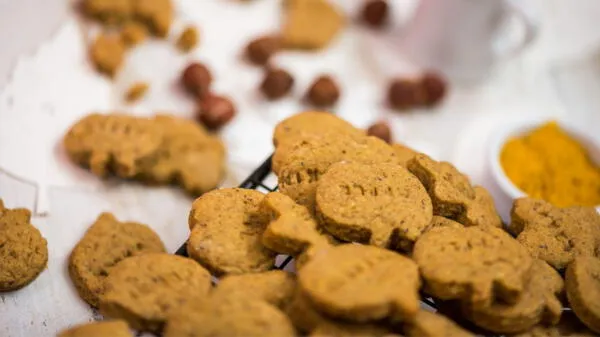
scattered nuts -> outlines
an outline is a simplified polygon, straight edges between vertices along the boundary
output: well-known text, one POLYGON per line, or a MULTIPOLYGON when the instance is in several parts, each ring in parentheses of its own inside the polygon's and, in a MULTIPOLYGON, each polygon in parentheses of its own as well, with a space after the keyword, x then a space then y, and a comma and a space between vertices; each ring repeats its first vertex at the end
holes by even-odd
POLYGON ((226 97, 213 94, 209 94, 199 101, 200 108, 199 106, 198 120, 209 129, 216 130, 228 123, 236 114, 236 110, 234 105, 230 99, 226 97))
POLYGON ((312 104, 319 107, 323 107, 330 106, 336 103, 340 95, 340 91, 337 85, 331 77, 326 75, 324 75, 317 78, 314 83, 310 87, 306 96, 307 100, 312 104))
POLYGON ((378 28, 382 27, 386 23, 388 16, 388 3, 383 0, 369 0, 364 6, 362 10, 362 20, 368 25, 374 28, 378 28))
POLYGON ((439 104, 444 97, 447 90, 447 86, 446 82, 443 77, 435 73, 431 72, 426 72, 423 76, 421 80, 421 85, 423 86, 423 90, 425 94, 425 104, 428 106, 433 106, 439 104))
POLYGON ((199 98, 207 94, 209 91, 212 80, 212 76, 210 72, 206 66, 200 63, 192 63, 187 66, 182 75, 182 82, 187 91, 199 98))
POLYGON ((281 98, 289 93, 294 83, 294 80, 290 74, 286 71, 282 69, 268 69, 261 85, 261 90, 267 98, 271 100, 275 100, 281 98))
POLYGON ((248 59, 254 64, 259 65, 265 65, 272 56, 280 50, 281 46, 281 41, 280 37, 276 36, 265 36, 256 39, 252 41, 247 45, 246 50, 246 55, 248 59))
POLYGON ((388 124, 384 121, 380 121, 370 126, 367 130, 367 134, 370 136, 374 136, 381 139, 387 143, 391 143, 392 139, 391 130, 388 124))
POLYGON ((193 26, 186 27, 177 40, 176 44, 177 48, 184 52, 188 52, 193 49, 197 45, 198 41, 198 33, 197 29, 193 26))
POLYGON ((148 83, 142 82, 137 82, 130 86, 130 87, 127 91, 125 96, 125 100, 128 102, 133 102, 139 100, 147 91, 149 87, 148 83))
POLYGON ((423 105, 425 99, 423 89, 418 81, 410 79, 396 79, 390 84, 388 92, 388 102, 393 109, 400 110, 404 110, 423 105))

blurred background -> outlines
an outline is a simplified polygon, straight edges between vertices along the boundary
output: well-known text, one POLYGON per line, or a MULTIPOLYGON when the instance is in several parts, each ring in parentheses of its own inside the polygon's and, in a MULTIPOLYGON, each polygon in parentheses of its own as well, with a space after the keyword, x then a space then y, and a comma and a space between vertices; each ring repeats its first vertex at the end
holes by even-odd
POLYGON ((567 121, 600 142, 600 32, 597 23, 600 12, 598 0, 484 0, 388 0, 388 19, 383 27, 374 28, 363 22, 363 1, 333 0, 329 1, 345 18, 345 24, 326 46, 317 50, 286 50, 275 55, 270 64, 287 70, 295 80, 291 92, 279 100, 266 100, 260 89, 265 69, 251 65, 243 55, 247 44, 255 38, 279 32, 283 23, 284 0, 173 0, 174 11, 170 34, 166 39, 150 39, 128 51, 119 72, 112 78, 99 74, 89 60, 88 47, 100 28, 77 13, 77 3, 60 0, 0 0, 0 196, 9 207, 25 207, 35 210, 34 222, 51 244, 49 272, 41 274, 40 280, 16 294, 0 295, 0 336, 50 336, 70 323, 88 319, 95 314, 76 297, 65 272, 65 258, 86 227, 102 211, 113 211, 118 217, 149 223, 160 233, 171 252, 187 237, 186 219, 191 199, 170 187, 152 188, 117 182, 104 183, 70 166, 58 144, 68 127, 83 116, 95 111, 120 111, 143 116, 163 111, 194 119, 197 103, 182 91, 179 82, 183 69, 191 62, 201 62, 211 68, 214 90, 230 97, 237 109, 237 115, 218 132, 228 148, 228 174, 223 186, 236 186, 273 151, 271 139, 274 125, 282 119, 311 107, 302 97, 314 78, 325 73, 335 77, 341 93, 338 103, 328 110, 364 129, 378 121, 388 122, 394 140, 426 153, 438 160, 450 161, 491 192, 502 215, 506 215, 510 201, 491 180, 489 167, 490 141, 504 123, 553 118, 567 121), (387 103, 387 87, 394 78, 414 78, 427 69, 446 79, 446 94, 436 106, 398 111, 387 103), (174 40, 190 24, 198 29, 198 45, 185 54, 173 47, 174 40), (139 80, 150 84, 147 94, 133 104, 122 100, 127 89, 139 80))

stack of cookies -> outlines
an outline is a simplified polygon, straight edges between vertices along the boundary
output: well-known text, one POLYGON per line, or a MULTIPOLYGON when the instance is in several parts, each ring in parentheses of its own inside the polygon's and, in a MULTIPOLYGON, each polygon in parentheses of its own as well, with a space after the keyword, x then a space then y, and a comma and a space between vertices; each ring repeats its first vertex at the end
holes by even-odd
MULTIPOLYGON (((593 336, 600 331, 600 258, 600 217, 593 208, 577 207, 561 209, 539 200, 525 198, 514 201, 511 224, 504 226, 489 194, 482 186, 475 186, 450 163, 437 161, 401 145, 388 145, 328 113, 306 112, 282 121, 275 130, 273 168, 279 179, 280 191, 266 194, 253 190, 232 188, 210 191, 194 201, 189 216, 190 236, 187 243, 188 258, 164 254, 157 238, 134 225, 127 234, 118 234, 114 218, 103 214, 98 222, 112 222, 113 229, 95 224, 72 254, 71 263, 82 260, 86 247, 108 245, 100 238, 110 233, 138 238, 119 241, 119 254, 101 260, 96 255, 89 267, 101 281, 96 289, 100 311, 108 318, 125 320, 131 328, 161 333, 165 336, 459 336, 492 335, 531 336, 593 336), (296 273, 274 270, 275 260, 279 254, 294 256, 296 273), (438 308, 436 313, 422 306, 422 300, 438 308), (215 287, 210 285, 210 275, 220 278, 215 287), (571 306, 572 312, 563 312, 563 306, 571 306)), ((84 329, 122 326, 118 321, 77 328, 84 329)))
POLYGON ((152 118, 147 118, 117 113, 111 114, 93 114, 86 116, 74 124, 64 137, 64 146, 69 157, 77 164, 86 168, 99 177, 114 175, 121 178, 134 179, 153 184, 166 184, 175 183, 192 195, 197 196, 216 187, 224 177, 225 151, 223 143, 216 137, 210 134, 200 125, 190 120, 170 115, 157 115, 152 118))

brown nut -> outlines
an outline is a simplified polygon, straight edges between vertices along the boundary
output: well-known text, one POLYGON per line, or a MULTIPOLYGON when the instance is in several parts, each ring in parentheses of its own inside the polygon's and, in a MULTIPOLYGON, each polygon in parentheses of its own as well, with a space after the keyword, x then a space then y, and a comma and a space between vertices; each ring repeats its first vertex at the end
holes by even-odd
POLYGON ((323 107, 330 106, 334 104, 338 101, 340 95, 340 91, 337 85, 331 77, 326 75, 318 77, 315 81, 310 87, 307 93, 306 98, 310 103, 316 106, 323 107))
POLYGON ((247 45, 245 53, 248 60, 254 64, 259 65, 265 65, 271 57, 281 49, 281 40, 279 36, 263 36, 252 41, 247 45))
POLYGON ((281 98, 289 93, 294 83, 293 77, 286 71, 282 69, 268 69, 266 73, 260 88, 263 93, 267 98, 271 100, 275 100, 281 98))
POLYGON ((369 0, 364 6, 362 10, 362 21, 368 25, 374 28, 378 28, 384 26, 387 20, 388 16, 388 3, 383 0, 369 0))
POLYGON ((378 121, 380 122, 375 123, 368 128, 366 133, 370 136, 374 136, 388 143, 391 143, 392 139, 391 130, 387 122, 383 121, 378 121))
POLYGON ((204 65, 200 63, 195 62, 188 65, 183 72, 182 77, 182 83, 188 92, 200 98, 207 94, 209 91, 212 80, 212 76, 208 68, 204 65))
POLYGON ((236 110, 232 101, 228 97, 212 94, 207 94, 204 98, 199 101, 199 107, 198 120, 209 129, 216 130, 228 123, 236 114, 236 110))
POLYGON ((388 91, 388 100, 389 104, 393 109, 400 110, 404 110, 423 105, 425 100, 425 97, 421 83, 411 79, 394 79, 390 85, 388 91))
POLYGON ((425 105, 430 106, 434 106, 441 102, 445 95, 447 90, 447 85, 445 79, 437 73, 428 72, 423 75, 421 79, 421 84, 423 87, 423 91, 425 94, 425 105))

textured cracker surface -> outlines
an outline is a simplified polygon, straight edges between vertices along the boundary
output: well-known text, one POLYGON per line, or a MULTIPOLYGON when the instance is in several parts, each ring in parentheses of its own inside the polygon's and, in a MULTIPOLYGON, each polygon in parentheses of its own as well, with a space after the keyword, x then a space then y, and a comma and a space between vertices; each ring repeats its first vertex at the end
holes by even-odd
POLYGON ((216 275, 231 274, 237 274, 266 271, 273 266, 276 253, 263 246, 262 241, 262 236, 267 223, 266 216, 260 210, 260 204, 264 197, 262 193, 252 190, 236 188, 228 188, 209 192, 194 201, 189 217, 189 225, 192 230, 187 246, 189 256, 198 261, 216 275))
POLYGON ((581 323, 573 313, 569 311, 565 311, 562 315, 559 324, 552 326, 538 325, 523 333, 513 335, 513 337, 592 337, 597 335, 586 327, 585 325, 581 323))
POLYGON ((527 198, 522 198, 514 201, 511 213, 511 223, 508 229, 516 236, 518 241, 527 248, 533 256, 544 260, 558 270, 563 270, 577 256, 594 256, 596 248, 600 242, 600 217, 593 208, 583 207, 558 208, 542 200, 527 198))
POLYGON ((600 259, 588 256, 577 256, 567 269, 566 276, 566 286, 568 301, 577 317, 590 329, 600 334, 600 259))
POLYGON ((296 279, 293 274, 279 270, 273 270, 260 273, 256 273, 237 275, 229 275, 219 280, 218 285, 214 292, 216 297, 220 294, 227 296, 237 296, 244 299, 253 299, 265 301, 277 307, 282 308, 290 302, 294 294, 296 287, 296 279))
POLYGON ((467 304, 462 306, 464 315, 477 325, 495 333, 516 333, 526 331, 539 323, 550 325, 557 324, 561 318, 562 305, 558 296, 564 291, 564 282, 560 274, 544 261, 537 259, 533 263, 528 280, 522 294, 516 303, 512 304, 497 302, 488 307, 480 308, 474 308, 467 304))
POLYGON ((533 260, 526 249, 505 232, 494 227, 476 227, 453 228, 447 227, 433 229, 421 236, 414 246, 413 258, 419 266, 421 274, 424 279, 427 292, 434 296, 444 300, 457 299, 468 301, 478 306, 489 305, 497 298, 514 304, 523 291, 533 260))
POLYGON ((346 244, 333 247, 322 253, 312 257, 298 272, 299 287, 310 301, 318 310, 331 316, 361 322, 389 317, 396 319, 409 319, 416 315, 419 305, 419 296, 420 280, 417 265, 410 259, 401 255, 378 247, 353 244, 346 244))
POLYGON ((120 222, 111 213, 101 213, 72 251, 69 260, 69 274, 81 298, 91 305, 97 307, 99 303, 99 298, 103 292, 104 288, 103 284, 112 267, 124 259, 130 257, 144 254, 165 252, 165 248, 159 236, 149 227, 143 224, 132 222, 120 222))
POLYGON ((413 321, 405 326, 405 333, 407 337, 474 337, 475 335, 465 330, 454 322, 443 315, 423 310, 420 310, 413 321))
POLYGON ((332 165, 319 181, 316 194, 317 214, 325 229, 337 238, 344 241, 366 243, 385 248, 393 248, 394 242, 400 238, 414 242, 432 221, 432 210, 431 199, 418 179, 405 169, 397 164, 365 164, 341 162, 332 165))
POLYGON ((131 327, 137 330, 156 332, 160 331, 169 315, 182 306, 189 302, 199 301, 208 295, 211 285, 211 277, 208 271, 193 260, 175 255, 151 253, 128 258, 122 261, 113 268, 105 281, 105 292, 100 300, 100 312, 106 317, 125 319, 131 327))
POLYGON ((123 114, 111 114, 107 115, 95 114, 90 114, 76 122, 66 134, 63 141, 66 150, 70 158, 76 163, 85 167, 89 167, 94 174, 103 177, 111 173, 121 177, 131 177, 140 171, 140 161, 154 154, 161 144, 163 137, 163 131, 149 119, 136 117, 123 114))
POLYGON ((43 270, 47 266, 48 256, 47 242, 41 235, 38 229, 29 223, 31 215, 30 211, 23 209, 6 209, 0 198, 0 292, 11 291, 24 287, 34 280, 43 270))

